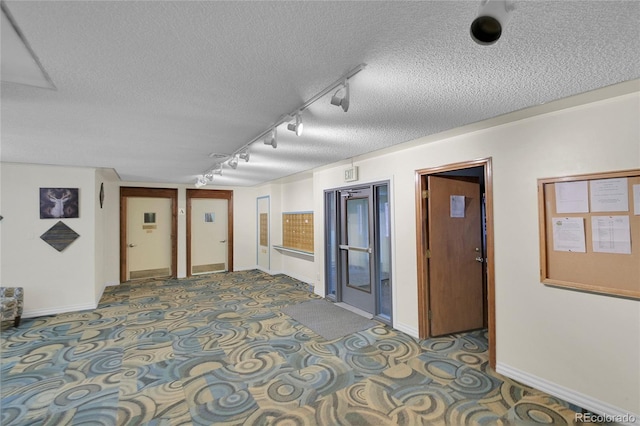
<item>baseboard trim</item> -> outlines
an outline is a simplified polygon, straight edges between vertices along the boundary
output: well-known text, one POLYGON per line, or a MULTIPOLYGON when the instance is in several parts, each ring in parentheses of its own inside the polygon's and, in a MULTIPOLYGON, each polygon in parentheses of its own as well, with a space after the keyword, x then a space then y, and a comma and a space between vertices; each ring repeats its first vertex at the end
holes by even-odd
POLYGON ((273 275, 273 274, 269 269, 261 267, 262 266, 257 265, 253 268, 250 269, 256 269, 263 272, 268 274, 273 275))
POLYGON ((280 275, 278 274, 286 275, 295 279, 303 282, 312 286, 314 285, 313 280, 308 278, 309 277, 303 277, 299 275, 290 273, 290 272, 275 271, 271 270, 265 270, 260 268, 256 266, 256 269, 259 269, 266 273, 270 274, 271 275, 280 275))
POLYGON ((252 270, 259 269, 265 272, 269 273, 269 272, 257 266, 238 267, 236 267, 234 266, 233 272, 251 271, 252 270))
POLYGON ((413 327, 394 321, 393 324, 393 328, 403 332, 408 335, 417 339, 419 339, 419 333, 417 329, 413 327))
POLYGON ((66 306, 32 310, 26 311, 23 312, 22 318, 37 318, 37 317, 53 315, 71 312, 75 312, 87 310, 94 310, 97 308, 97 304, 82 304, 78 305, 72 305, 66 306))
POLYGON ((296 279, 309 285, 313 286, 313 279, 312 279, 295 274, 287 273, 283 273, 286 275, 296 279))
POLYGON ((502 363, 498 362, 496 365, 496 371, 501 374, 530 386, 597 414, 612 418, 622 419, 627 418, 633 421, 625 423, 620 421, 615 424, 640 425, 640 415, 620 408, 557 384, 502 363))

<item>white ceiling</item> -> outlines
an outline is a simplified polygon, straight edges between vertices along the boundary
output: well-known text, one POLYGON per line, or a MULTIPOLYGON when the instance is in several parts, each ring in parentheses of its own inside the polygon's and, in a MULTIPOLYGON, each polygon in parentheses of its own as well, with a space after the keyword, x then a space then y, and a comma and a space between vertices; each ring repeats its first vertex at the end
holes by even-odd
POLYGON ((221 2, 145 1, 10 1, 4 2, 57 89, 57 91, 3 82, 1 96, 1 161, 114 168, 124 181, 191 183, 214 164, 208 153, 232 153, 265 131, 284 114, 290 113, 353 67, 365 62, 368 66, 350 81, 351 105, 347 113, 329 103, 330 93, 303 112, 304 134, 299 137, 280 126, 277 150, 258 142, 251 146, 251 161, 233 170, 227 167, 214 185, 253 185, 421 137, 620 82, 640 78, 640 1, 518 1, 500 40, 490 47, 473 43, 468 30, 478 11, 479 1, 337 1, 221 2))

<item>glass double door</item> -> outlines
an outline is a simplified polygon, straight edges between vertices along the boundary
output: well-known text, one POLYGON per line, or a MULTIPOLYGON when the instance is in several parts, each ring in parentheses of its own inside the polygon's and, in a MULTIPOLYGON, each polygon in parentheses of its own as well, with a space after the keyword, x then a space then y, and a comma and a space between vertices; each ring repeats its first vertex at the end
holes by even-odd
POLYGON ((365 311, 385 322, 391 324, 391 248, 388 182, 326 191, 325 196, 327 255, 326 273, 327 297, 333 300, 340 301, 365 311))

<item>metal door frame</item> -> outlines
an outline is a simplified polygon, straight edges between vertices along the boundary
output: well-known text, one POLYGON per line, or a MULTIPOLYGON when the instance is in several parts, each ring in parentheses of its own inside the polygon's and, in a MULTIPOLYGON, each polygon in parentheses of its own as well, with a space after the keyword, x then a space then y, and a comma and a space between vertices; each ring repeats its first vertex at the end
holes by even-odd
MULTIPOLYGON (((371 198, 373 201, 369 206, 373 210, 373 214, 370 218, 370 224, 373 228, 370 244, 373 249, 373 255, 372 260, 374 264, 372 277, 372 284, 374 287, 375 308, 374 317, 385 324, 392 325, 394 316, 393 301, 393 272, 392 268, 393 262, 392 241, 389 255, 391 264, 391 268, 389 272, 389 280, 391 288, 390 295, 389 318, 379 316, 380 298, 379 290, 377 284, 379 280, 380 271, 378 269, 379 245, 378 236, 376 232, 376 225, 378 214, 376 210, 377 200, 376 188, 385 185, 388 191, 389 203, 393 200, 391 184, 390 180, 383 181, 367 182, 349 186, 334 188, 325 190, 324 193, 325 231, 324 229, 325 242, 329 241, 329 231, 326 219, 330 213, 327 208, 327 194, 333 194, 336 205, 336 217, 332 218, 336 221, 336 233, 338 237, 336 243, 336 250, 338 250, 338 254, 336 259, 337 279, 335 296, 327 293, 329 287, 325 285, 325 297, 335 302, 342 302, 342 257, 340 253, 339 242, 342 231, 341 226, 341 202, 340 191, 345 191, 366 188, 371 189, 371 198)), ((331 248, 329 243, 325 244, 325 263, 324 271, 326 284, 330 266, 328 259, 331 258, 330 252, 331 248)), ((391 226, 391 216, 388 219, 391 226)))

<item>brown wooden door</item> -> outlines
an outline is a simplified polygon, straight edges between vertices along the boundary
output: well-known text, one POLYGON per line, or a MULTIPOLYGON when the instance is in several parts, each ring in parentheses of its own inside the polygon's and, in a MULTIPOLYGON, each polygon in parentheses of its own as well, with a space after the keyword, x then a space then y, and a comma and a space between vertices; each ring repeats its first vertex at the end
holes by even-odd
POLYGON ((428 176, 428 248, 430 252, 428 263, 430 326, 430 336, 436 336, 481 328, 483 327, 483 263, 481 221, 481 196, 479 183, 448 177, 428 176))

